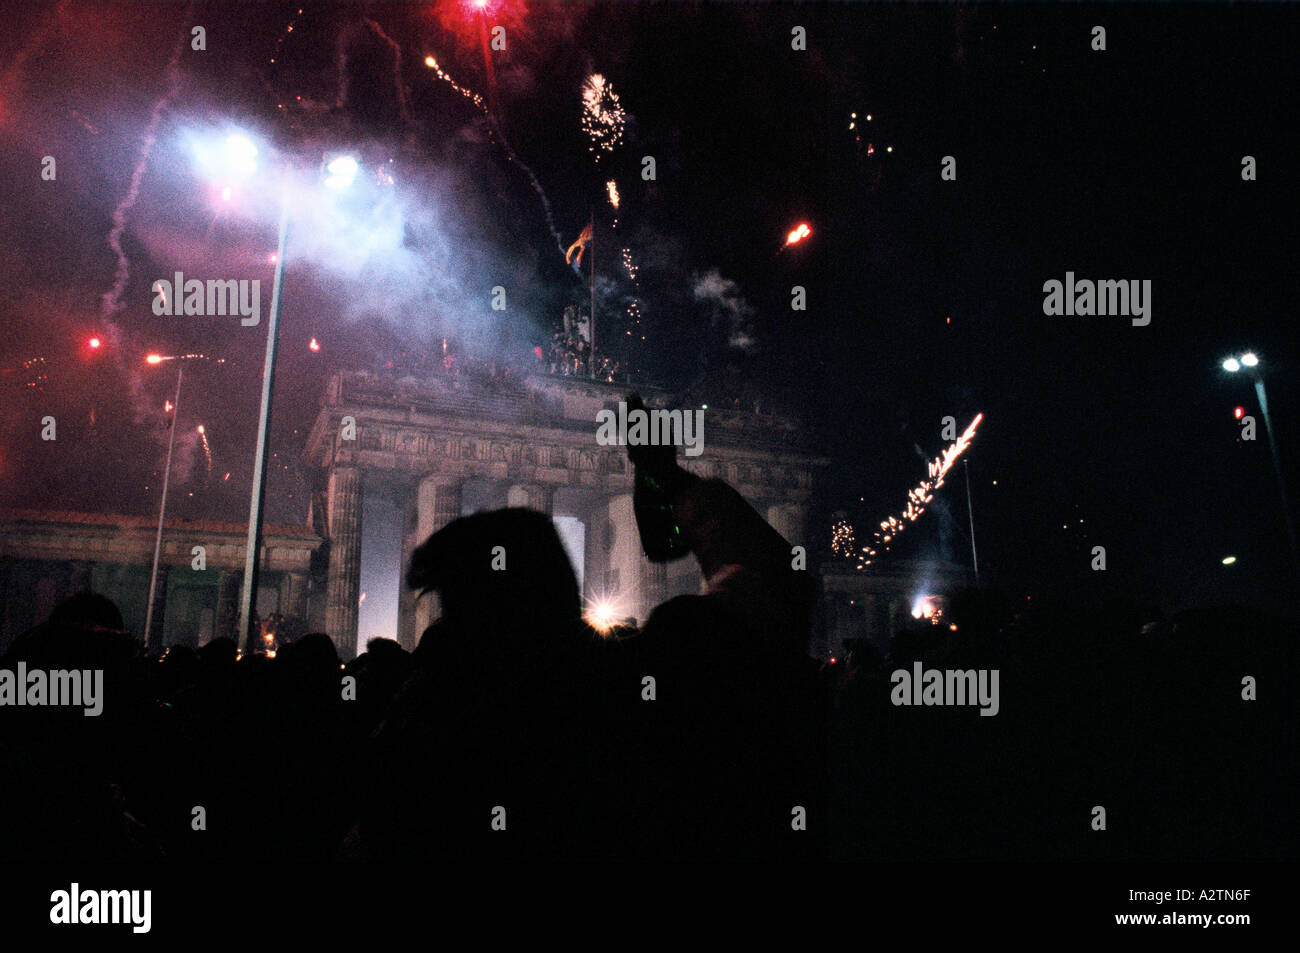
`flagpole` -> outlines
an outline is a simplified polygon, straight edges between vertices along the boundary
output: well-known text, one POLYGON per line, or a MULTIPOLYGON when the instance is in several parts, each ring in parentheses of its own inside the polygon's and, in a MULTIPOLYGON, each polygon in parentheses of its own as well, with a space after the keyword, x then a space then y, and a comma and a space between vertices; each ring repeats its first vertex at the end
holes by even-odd
POLYGON ((594 210, 594 205, 591 209, 591 235, 589 245, 589 249, 591 257, 591 302, 589 328, 589 343, 590 347, 589 360, 589 374, 594 381, 594 360, 596 336, 595 260, 594 247, 595 243, 594 210))
POLYGON ((968 495, 968 514, 970 526, 970 534, 975 582, 978 588, 979 582, 978 560, 975 539, 975 531, 973 521, 973 507, 969 475, 969 460, 964 460, 967 495, 968 495))

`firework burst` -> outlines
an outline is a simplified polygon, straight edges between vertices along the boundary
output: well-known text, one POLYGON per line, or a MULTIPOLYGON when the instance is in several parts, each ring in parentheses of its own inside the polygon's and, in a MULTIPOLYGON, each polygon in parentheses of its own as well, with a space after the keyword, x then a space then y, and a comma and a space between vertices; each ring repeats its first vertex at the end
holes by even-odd
POLYGON ((613 91, 612 86, 602 74, 596 73, 588 77, 582 89, 583 112, 581 121, 583 130, 591 140, 590 151, 594 153, 598 162, 602 155, 610 153, 622 142, 626 116, 617 94, 613 91))
POLYGON ((831 549, 836 555, 846 558, 851 558, 855 542, 855 532, 851 523, 845 519, 839 519, 832 528, 831 549))

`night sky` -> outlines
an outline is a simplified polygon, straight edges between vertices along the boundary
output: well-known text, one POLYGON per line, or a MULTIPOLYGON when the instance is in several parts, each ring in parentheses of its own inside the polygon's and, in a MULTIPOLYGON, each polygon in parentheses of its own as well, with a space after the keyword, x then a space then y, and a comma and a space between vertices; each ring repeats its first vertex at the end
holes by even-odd
MULTIPOLYGON (((176 364, 147 367, 146 353, 219 356, 187 364, 169 516, 246 519, 276 225, 258 186, 226 203, 194 167, 193 144, 243 129, 302 179, 337 151, 358 155, 367 187, 329 206, 294 205, 273 430, 269 520, 303 522, 312 478, 299 458, 327 376, 337 369, 397 367, 440 350, 444 335, 474 358, 522 362, 550 336, 565 304, 586 301, 586 281, 565 264, 527 169, 544 190, 561 244, 572 243, 595 209, 602 340, 650 380, 698 403, 742 393, 803 413, 833 463, 810 528, 828 541, 833 513, 844 511, 863 540, 882 517, 899 512, 945 442, 940 420, 985 417, 968 455, 981 574, 1017 601, 1085 603, 1125 598, 1162 611, 1229 601, 1277 609, 1291 604, 1295 579, 1263 422, 1248 379, 1219 369, 1229 353, 1258 352, 1291 499, 1297 499, 1297 353, 1292 304, 1297 274, 1296 11, 1290 7, 550 4, 490 0, 485 22, 507 27, 487 76, 477 13, 460 1, 435 4, 27 4, 9 11, 0 46, 0 321, 0 506, 148 514, 156 509, 176 364), (156 317, 151 284, 179 269, 196 278, 261 278, 263 324, 245 329, 235 317, 156 317), (1126 316, 1045 316, 1044 281, 1083 278, 1152 281, 1151 324, 1135 328, 1126 316), (582 84, 593 71, 607 77, 627 114, 622 144, 598 160, 580 124, 582 84), (424 64, 426 55, 486 101, 492 120, 424 64), (1257 440, 1240 441, 1234 406, 1257 418, 1257 440), (617 241, 639 268, 634 283, 611 253, 617 241), (812 238, 783 251, 786 233, 804 220, 812 238), (508 310, 490 310, 492 286, 507 287, 508 310), (807 311, 791 311, 791 286, 807 288, 807 311), (58 420, 57 441, 39 439, 44 414, 58 420), (212 447, 211 473, 194 429, 202 422, 212 447), (1090 570, 1094 545, 1106 546, 1108 571, 1090 570), (940 180, 943 156, 956 157, 957 181, 940 180), (206 51, 190 49, 191 26, 206 28, 206 51), (793 26, 807 28, 807 50, 791 50, 793 26), (1106 27, 1106 51, 1091 50, 1093 25, 1106 27), (1257 181, 1241 180, 1244 155, 1256 157, 1257 181), (42 180, 42 157, 56 157, 57 179, 42 180), (645 155, 656 158, 656 181, 640 178, 645 155), (617 214, 605 198, 612 177, 622 197, 617 214), (108 241, 120 215, 122 259, 108 241)), ((964 479, 958 469, 893 554, 969 561, 964 479)))

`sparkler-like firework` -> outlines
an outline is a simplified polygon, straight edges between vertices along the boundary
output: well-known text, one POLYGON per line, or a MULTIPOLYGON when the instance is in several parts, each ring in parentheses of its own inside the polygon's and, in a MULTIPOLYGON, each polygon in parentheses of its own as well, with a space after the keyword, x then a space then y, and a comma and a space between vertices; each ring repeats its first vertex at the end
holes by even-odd
POLYGON ((888 551, 891 544, 909 524, 914 522, 924 513, 936 490, 942 486, 945 478, 952 466, 970 445, 983 416, 980 412, 962 435, 941 454, 928 464, 928 478, 909 491, 907 507, 899 516, 890 516, 880 523, 879 529, 874 533, 873 544, 863 546, 857 569, 862 570, 876 558, 880 551, 875 547, 882 546, 888 551))
POLYGON ((795 228, 791 230, 787 236, 786 246, 794 245, 808 238, 812 233, 810 226, 806 223, 799 223, 795 228))
POLYGON ((587 78, 582 91, 583 110, 582 128, 592 141, 589 150, 595 154, 598 162, 602 154, 611 153, 622 141, 626 114, 612 86, 602 74, 594 73, 587 78))
POLYGON ((204 354, 198 353, 193 353, 182 355, 167 355, 151 354, 147 355, 145 361, 151 365, 157 365, 166 361, 181 360, 191 360, 196 359, 208 361, 212 361, 219 364, 225 363, 225 359, 221 358, 213 359, 204 354))
POLYGON ((616 182, 611 179, 606 184, 609 201, 612 207, 617 210, 619 208, 620 198, 616 182))
POLYGON ((471 102, 482 112, 487 116, 488 110, 483 97, 469 89, 460 85, 447 73, 441 68, 434 56, 428 54, 424 61, 426 66, 434 71, 438 77, 471 102))

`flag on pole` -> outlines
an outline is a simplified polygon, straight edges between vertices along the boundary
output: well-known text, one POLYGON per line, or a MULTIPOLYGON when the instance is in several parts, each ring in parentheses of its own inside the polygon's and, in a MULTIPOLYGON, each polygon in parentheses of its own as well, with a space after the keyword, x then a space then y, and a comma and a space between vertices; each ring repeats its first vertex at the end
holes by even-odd
POLYGON ((577 262, 580 266, 583 253, 592 240, 593 224, 589 223, 580 234, 578 238, 566 251, 566 263, 573 263, 575 250, 577 262))

